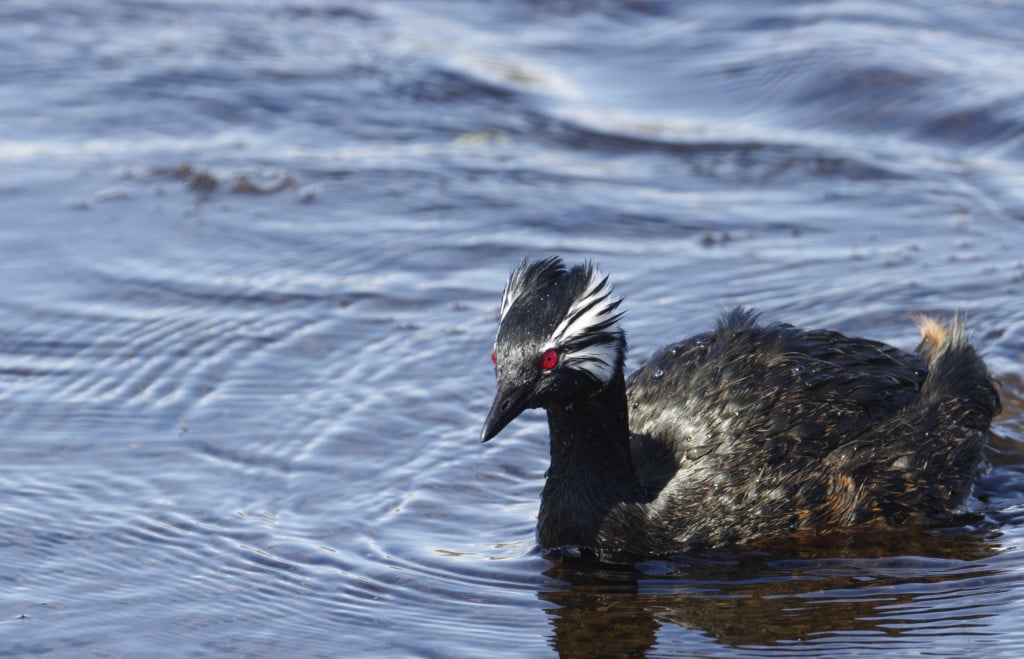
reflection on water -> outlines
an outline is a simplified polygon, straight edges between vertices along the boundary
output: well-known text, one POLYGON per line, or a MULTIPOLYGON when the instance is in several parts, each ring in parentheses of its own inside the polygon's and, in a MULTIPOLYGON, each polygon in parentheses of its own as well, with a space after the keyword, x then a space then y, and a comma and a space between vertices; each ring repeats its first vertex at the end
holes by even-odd
POLYGON ((0 80, 0 376, 0 654, 112 654, 399 655, 429 656, 866 654, 1017 655, 1023 643, 1024 441, 1024 196, 1020 8, 1012 4, 545 2, 233 2, 226 0, 89 3, 0 2, 0 80), (533 414, 484 447, 476 439, 494 388, 489 358, 500 286, 522 256, 550 254, 599 261, 626 299, 632 368, 661 345, 707 329, 724 307, 747 303, 770 319, 837 329, 911 348, 918 342, 912 315, 962 312, 1001 385, 1005 412, 994 426, 990 462, 962 527, 730 550, 624 566, 550 560, 536 551, 533 534, 547 451, 543 416, 533 414))
POLYGON ((704 632, 720 642, 736 647, 771 646, 797 641, 807 644, 830 644, 837 638, 854 645, 863 633, 893 636, 909 635, 906 646, 942 647, 944 635, 952 642, 972 628, 983 630, 994 613, 986 610, 972 593, 982 593, 999 583, 1005 588, 1015 578, 984 562, 998 551, 982 534, 931 535, 904 533, 871 537, 861 535, 781 548, 775 553, 766 549, 738 554, 724 552, 669 562, 642 563, 633 567, 561 562, 544 573, 551 579, 539 596, 547 603, 557 651, 564 656, 594 656, 598 654, 641 654, 672 642, 672 626, 704 632))

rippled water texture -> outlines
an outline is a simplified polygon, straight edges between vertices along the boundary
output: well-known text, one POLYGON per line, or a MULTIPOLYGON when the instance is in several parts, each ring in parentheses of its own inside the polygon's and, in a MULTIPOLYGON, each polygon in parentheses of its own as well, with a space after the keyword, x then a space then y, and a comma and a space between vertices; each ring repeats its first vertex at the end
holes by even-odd
POLYGON ((0 654, 259 655, 591 656, 602 653, 710 656, 924 654, 1017 657, 1024 646, 1024 61, 1024 10, 1010 3, 430 1, 226 0, 4 1, 0 15, 0 654), (1004 405, 969 527, 835 538, 817 545, 714 552, 628 566, 557 563, 535 551, 533 528, 547 452, 544 416, 532 412, 484 447, 476 439, 494 387, 489 355, 503 279, 525 253, 599 261, 627 300, 632 369, 657 346, 706 329, 729 304, 754 304, 768 319, 835 328, 913 348, 913 314, 964 312, 1003 389, 1004 405))

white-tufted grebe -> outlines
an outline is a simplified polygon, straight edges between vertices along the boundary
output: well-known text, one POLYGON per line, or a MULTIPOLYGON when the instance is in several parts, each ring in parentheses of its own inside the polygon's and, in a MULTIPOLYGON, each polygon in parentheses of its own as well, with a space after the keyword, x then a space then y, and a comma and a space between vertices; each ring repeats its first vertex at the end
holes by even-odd
POLYGON ((961 318, 947 328, 930 319, 921 323, 923 339, 915 355, 875 341, 847 337, 834 331, 799 329, 786 324, 760 325, 752 312, 739 308, 725 314, 715 330, 663 348, 626 381, 623 370, 627 342, 619 323, 622 311, 607 279, 590 263, 567 268, 558 257, 523 263, 513 271, 502 296, 499 326, 493 352, 498 389, 480 438, 487 442, 525 409, 545 407, 549 423, 551 462, 542 494, 537 534, 542 549, 587 548, 599 554, 665 555, 693 548, 745 542, 778 535, 869 525, 904 525, 939 520, 950 515, 967 497, 982 460, 990 421, 1000 408, 997 390, 980 356, 966 341, 961 318))

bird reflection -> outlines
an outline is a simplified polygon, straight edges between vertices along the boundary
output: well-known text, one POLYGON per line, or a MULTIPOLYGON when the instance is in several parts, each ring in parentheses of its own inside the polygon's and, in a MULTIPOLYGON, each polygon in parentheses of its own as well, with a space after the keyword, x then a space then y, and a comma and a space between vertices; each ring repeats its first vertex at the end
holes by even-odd
MULTIPOLYGON (((708 553, 666 561, 614 565, 587 558, 554 557, 539 598, 552 606, 545 607, 553 630, 552 645, 561 656, 643 656, 657 643, 659 630, 668 624, 702 631, 726 645, 768 645, 805 639, 817 634, 870 631, 892 635, 902 631, 897 622, 902 607, 926 591, 934 593, 945 583, 996 575, 998 571, 980 561, 997 553, 989 531, 958 532, 921 531, 858 533, 798 539, 769 546, 746 547, 733 553, 708 553)), ((953 614, 968 619, 966 609, 958 614, 954 603, 946 601, 953 614)))

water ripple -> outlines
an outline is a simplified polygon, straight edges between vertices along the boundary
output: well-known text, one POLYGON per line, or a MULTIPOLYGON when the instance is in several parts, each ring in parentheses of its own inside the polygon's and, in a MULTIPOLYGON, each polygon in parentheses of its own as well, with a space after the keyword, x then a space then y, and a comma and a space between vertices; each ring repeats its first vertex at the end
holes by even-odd
POLYGON ((462 3, 392 0, 368 6, 272 0, 257 7, 227 1, 118 3, 92 7, 56 0, 46 10, 19 0, 0 5, 6 135, 0 137, 0 466, 0 653, 337 655, 550 655, 840 656, 869 653, 1016 656, 1022 643, 1019 588, 1024 542, 1022 233, 1020 7, 992 4, 557 2, 462 3), (543 413, 529 412, 499 439, 481 447, 477 434, 494 388, 490 355, 501 285, 524 254, 599 260, 626 299, 631 367, 663 343, 706 329, 725 306, 753 304, 769 319, 836 328, 912 348, 918 339, 912 315, 967 312, 974 339, 1001 385, 1005 412, 994 424, 990 460, 962 526, 714 552, 622 566, 544 557, 535 547, 534 528, 548 454, 543 413))

